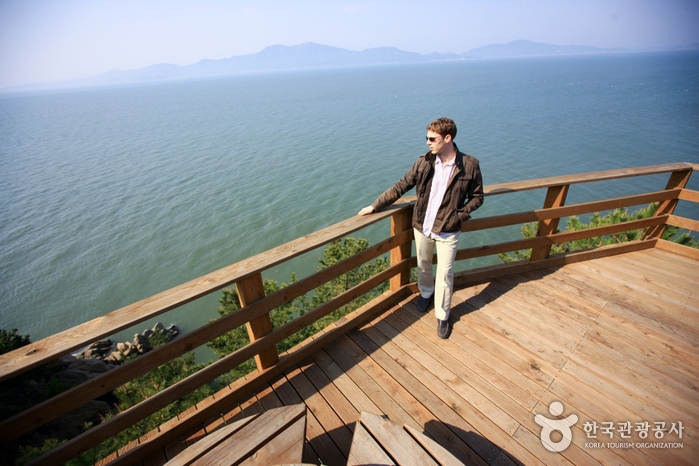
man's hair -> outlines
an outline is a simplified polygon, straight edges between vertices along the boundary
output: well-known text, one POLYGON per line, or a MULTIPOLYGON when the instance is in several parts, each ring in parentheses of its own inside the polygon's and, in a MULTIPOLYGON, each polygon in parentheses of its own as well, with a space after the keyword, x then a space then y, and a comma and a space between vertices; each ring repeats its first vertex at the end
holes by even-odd
POLYGON ((454 121, 446 117, 442 117, 432 122, 427 126, 427 130, 435 132, 439 134, 444 137, 448 134, 452 136, 452 140, 456 137, 457 129, 454 121))

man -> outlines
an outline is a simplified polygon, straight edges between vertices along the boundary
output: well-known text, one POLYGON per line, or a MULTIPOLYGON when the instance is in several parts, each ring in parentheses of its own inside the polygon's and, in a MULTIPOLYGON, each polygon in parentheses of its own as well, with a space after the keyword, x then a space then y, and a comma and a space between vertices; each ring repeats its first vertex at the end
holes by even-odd
POLYGON ((360 211, 358 215, 368 215, 392 204, 415 186, 417 197, 412 220, 418 261, 418 286, 420 293, 416 308, 421 312, 426 312, 433 300, 437 319, 437 333, 440 338, 447 338, 450 332, 449 317, 453 287, 453 267, 462 223, 470 218, 470 214, 483 204, 483 184, 478 160, 459 151, 454 142, 457 130, 454 122, 447 118, 439 118, 428 125, 426 140, 429 151, 418 159, 406 175, 371 204, 360 211), (435 244, 437 251, 436 283, 432 270, 432 262, 435 244))

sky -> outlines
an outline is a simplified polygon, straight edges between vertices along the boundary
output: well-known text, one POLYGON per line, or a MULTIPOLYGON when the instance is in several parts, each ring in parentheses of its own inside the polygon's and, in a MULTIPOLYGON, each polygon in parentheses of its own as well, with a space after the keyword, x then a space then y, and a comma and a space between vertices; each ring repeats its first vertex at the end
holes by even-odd
POLYGON ((255 0, 0 0, 0 88, 35 82, 52 82, 89 77, 112 70, 136 69, 159 63, 186 65, 205 59, 217 59, 256 53, 271 45, 295 45, 305 42, 314 42, 357 51, 375 47, 390 46, 418 53, 441 52, 463 53, 477 47, 522 39, 558 45, 586 45, 607 48, 617 47, 634 48, 685 46, 699 42, 699 0, 445 0, 437 1, 411 0, 340 1, 324 0, 255 0))

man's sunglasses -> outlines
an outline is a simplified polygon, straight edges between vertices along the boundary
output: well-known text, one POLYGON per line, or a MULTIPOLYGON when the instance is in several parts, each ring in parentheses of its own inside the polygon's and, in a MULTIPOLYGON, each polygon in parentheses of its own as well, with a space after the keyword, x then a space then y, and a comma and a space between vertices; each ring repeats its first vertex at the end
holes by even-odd
POLYGON ((430 137, 426 136, 426 140, 430 142, 434 142, 438 139, 440 138, 438 137, 430 137))

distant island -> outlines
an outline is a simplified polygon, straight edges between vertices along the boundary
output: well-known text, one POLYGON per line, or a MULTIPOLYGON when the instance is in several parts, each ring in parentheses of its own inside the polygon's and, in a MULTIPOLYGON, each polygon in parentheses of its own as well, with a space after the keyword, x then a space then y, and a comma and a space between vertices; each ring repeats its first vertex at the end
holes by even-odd
MULTIPOLYGON (((107 85, 137 83, 182 79, 190 79, 226 76, 247 73, 260 72, 390 64, 402 64, 476 59, 545 56, 554 56, 632 52, 633 50, 621 48, 599 48, 590 46, 570 45, 555 45, 522 40, 518 40, 507 43, 482 46, 460 54, 452 53, 430 53, 426 54, 404 51, 394 47, 381 47, 355 51, 309 42, 293 46, 272 45, 255 54, 243 55, 217 60, 205 59, 190 65, 158 64, 135 70, 117 70, 104 73, 91 78, 49 83, 34 83, 3 90, 7 91, 21 91, 107 85)), ((674 47, 666 50, 699 50, 699 43, 684 47, 674 47)))

